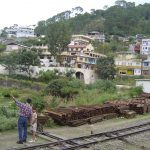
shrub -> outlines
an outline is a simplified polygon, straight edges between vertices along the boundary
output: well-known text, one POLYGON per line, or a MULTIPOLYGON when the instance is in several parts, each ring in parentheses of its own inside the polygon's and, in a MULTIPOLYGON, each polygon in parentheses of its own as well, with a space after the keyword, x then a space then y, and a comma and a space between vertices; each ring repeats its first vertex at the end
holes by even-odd
POLYGON ((65 74, 66 77, 71 78, 72 78, 75 72, 74 70, 68 70, 65 74))
POLYGON ((146 77, 142 76, 129 76, 117 75, 117 76, 114 80, 114 81, 116 84, 129 85, 135 85, 135 79, 142 79, 146 77))
POLYGON ((53 80, 58 78, 55 71, 53 71, 47 70, 46 72, 42 71, 39 73, 39 80, 43 82, 48 83, 53 80))
POLYGON ((130 97, 136 97, 140 95, 143 91, 143 88, 140 86, 136 86, 138 87, 131 88, 129 89, 129 93, 130 97))
POLYGON ((33 96, 31 97, 33 106, 37 109, 38 112, 41 112, 45 107, 46 103, 43 99, 42 97, 38 96, 33 96))
POLYGON ((116 90, 116 86, 112 81, 108 80, 98 80, 91 86, 96 89, 97 89, 101 92, 115 92, 116 90))
POLYGON ((2 92, 2 96, 5 97, 9 98, 10 96, 10 89, 6 88, 7 89, 4 89, 0 92, 2 92))
POLYGON ((67 98, 68 99, 74 97, 72 96, 79 93, 79 89, 83 88, 84 86, 84 85, 81 81, 73 79, 74 80, 68 80, 67 78, 63 78, 61 79, 57 79, 50 82, 46 90, 48 94, 49 93, 53 96, 59 96, 63 98, 67 98))
POLYGON ((11 107, 6 107, 2 106, 1 108, 0 106, 0 115, 4 116, 8 118, 15 117, 17 116, 17 111, 14 109, 9 108, 11 107))
POLYGON ((48 127, 52 127, 50 128, 57 126, 52 118, 49 118, 45 125, 43 126, 48 127))
POLYGON ((54 96, 61 96, 61 89, 65 86, 67 85, 67 79, 58 79, 51 81, 46 89, 47 92, 49 93, 49 92, 54 96))
POLYGON ((73 94, 74 95, 79 93, 79 89, 74 88, 67 86, 65 88, 64 86, 61 90, 61 97, 65 98, 66 97, 68 101, 70 98, 73 98, 73 94))
POLYGON ((13 90, 9 93, 12 93, 10 94, 17 98, 19 97, 19 94, 17 90, 13 90))
POLYGON ((54 96, 50 102, 49 106, 51 107, 49 108, 56 108, 58 105, 57 98, 55 97, 54 96))
POLYGON ((69 86, 73 88, 82 89, 84 88, 84 84, 83 81, 82 81, 78 79, 71 79, 73 80, 69 80, 68 85, 69 86))
POLYGON ((0 131, 3 131, 13 129, 17 126, 17 118, 14 118, 10 117, 12 118, 8 118, 5 116, 0 116, 0 131))

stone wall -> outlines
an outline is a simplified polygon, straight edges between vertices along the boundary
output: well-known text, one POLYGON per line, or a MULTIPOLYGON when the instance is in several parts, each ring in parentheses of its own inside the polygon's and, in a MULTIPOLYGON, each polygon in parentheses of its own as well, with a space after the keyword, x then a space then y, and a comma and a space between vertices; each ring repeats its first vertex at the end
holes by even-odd
MULTIPOLYGON (((32 67, 33 72, 32 77, 37 77, 40 71, 54 70, 55 69, 59 70, 61 72, 66 72, 70 70, 74 70, 76 72, 74 73, 79 72, 83 73, 84 77, 84 83, 87 84, 94 83, 97 78, 97 75, 94 70, 87 69, 77 68, 61 67, 41 67, 35 66, 37 67, 32 67)), ((8 71, 6 70, 5 69, 3 66, 0 66, 0 74, 4 74, 8 75, 8 71)), ((25 75, 25 73, 22 73, 16 72, 17 74, 21 74, 25 75)))

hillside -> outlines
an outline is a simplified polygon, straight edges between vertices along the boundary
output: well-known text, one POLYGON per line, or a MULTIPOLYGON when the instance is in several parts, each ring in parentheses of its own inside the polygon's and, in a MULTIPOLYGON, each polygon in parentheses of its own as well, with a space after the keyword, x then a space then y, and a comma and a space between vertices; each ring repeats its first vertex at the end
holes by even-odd
POLYGON ((57 22, 65 22, 72 34, 85 34, 91 31, 96 31, 103 32, 107 35, 112 35, 110 34, 118 35, 122 36, 133 35, 140 33, 140 34, 149 35, 150 33, 150 27, 149 29, 150 21, 150 4, 146 3, 145 4, 136 6, 134 2, 133 3, 124 1, 125 0, 119 0, 115 2, 115 5, 105 9, 106 10, 96 10, 92 9, 90 13, 83 13, 82 14, 83 10, 80 6, 74 9, 79 12, 74 16, 72 16, 72 12, 67 10, 67 11, 60 13, 56 15, 51 18, 46 19, 48 20, 39 21, 38 24, 37 28, 35 30, 36 34, 45 34, 47 27, 50 24, 54 24, 57 22))

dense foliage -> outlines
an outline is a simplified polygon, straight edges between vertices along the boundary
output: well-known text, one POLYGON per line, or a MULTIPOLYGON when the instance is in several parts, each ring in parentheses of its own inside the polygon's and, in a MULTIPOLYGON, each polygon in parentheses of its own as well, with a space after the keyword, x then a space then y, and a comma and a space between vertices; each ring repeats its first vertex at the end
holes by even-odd
POLYGON ((7 54, 0 55, 0 64, 5 67, 6 70, 8 70, 9 75, 14 73, 17 68, 17 55, 18 57, 17 53, 13 52, 12 51, 9 55, 7 54))
POLYGON ((75 79, 72 79, 68 80, 68 78, 64 78, 60 79, 56 79, 51 81, 48 85, 47 90, 46 88, 47 93, 48 93, 54 96, 59 96, 63 98, 67 98, 67 100, 72 99, 74 95, 78 94, 80 90, 84 87, 83 83, 79 80, 75 79))
POLYGON ((5 45, 1 43, 0 44, 0 52, 2 52, 6 49, 6 45, 5 45))
POLYGON ((29 78, 31 77, 31 73, 33 73, 33 69, 30 67, 35 66, 36 66, 40 65, 40 61, 38 55, 38 53, 32 49, 31 50, 29 49, 23 49, 18 52, 19 53, 12 52, 8 54, 6 54, 0 55, 0 64, 4 66, 7 71, 8 69, 9 75, 15 73, 15 70, 26 73, 29 78))
MULTIPOLYGON (((1 85, 0 92, 0 131, 2 131, 15 128, 17 124, 17 114, 18 110, 15 104, 11 99, 10 95, 14 95, 19 101, 25 102, 27 98, 31 98, 33 102, 33 106, 37 108, 39 114, 43 110, 51 108, 64 107, 69 106, 97 104, 101 104, 106 101, 110 100, 123 99, 128 99, 132 97, 138 96, 142 92, 142 88, 140 87, 133 87, 129 89, 121 89, 118 91, 114 82, 109 80, 98 80, 94 83, 90 85, 86 85, 82 82, 80 80, 66 77, 60 77, 60 76, 56 79, 52 79, 48 80, 50 81, 46 88, 41 85, 41 90, 37 92, 35 88, 34 91, 31 86, 28 86, 24 88, 20 88, 19 81, 14 84, 12 88, 9 87, 4 85, 1 85), (4 86, 3 88, 1 87, 4 86)), ((48 126, 53 125, 53 121, 49 120, 48 126)), ((8 78, 6 83, 9 83, 9 80, 15 80, 13 79, 8 78)), ((25 83, 29 85, 28 81, 24 81, 24 85, 25 83)), ((37 84, 39 83, 33 82, 32 81, 32 86, 33 84, 37 84)))
POLYGON ((49 24, 49 25, 46 30, 47 39, 48 47, 48 48, 50 52, 53 56, 57 56, 57 55, 59 56, 67 47, 70 42, 71 35, 69 31, 68 26, 63 22, 57 22, 54 24, 49 24))
POLYGON ((129 35, 134 35, 138 33, 145 34, 147 35, 150 34, 150 30, 149 26, 150 22, 150 4, 146 3, 142 5, 137 5, 136 7, 135 3, 129 2, 127 2, 123 0, 117 0, 114 6, 109 7, 104 10, 98 9, 100 10, 91 10, 91 13, 84 13, 83 15, 83 12, 73 16, 71 12, 72 11, 66 11, 56 15, 51 18, 50 18, 45 21, 41 21, 38 23, 38 27, 36 29, 36 33, 43 34, 45 34, 47 25, 48 26, 52 23, 57 24, 57 23, 65 20, 66 24, 68 24, 68 30, 69 28, 71 32, 72 30, 72 34, 85 33, 89 33, 87 32, 95 30, 97 31, 104 32, 109 35, 111 34, 124 36, 129 35))
POLYGON ((96 70, 98 74, 99 78, 104 79, 114 79, 114 77, 116 73, 114 61, 115 60, 111 57, 101 57, 103 58, 98 58, 97 63, 96 61, 97 70, 96 70))
POLYGON ((97 80, 94 84, 90 85, 92 87, 90 88, 97 89, 100 93, 105 92, 113 92, 111 93, 116 92, 116 87, 115 83, 109 80, 97 80))

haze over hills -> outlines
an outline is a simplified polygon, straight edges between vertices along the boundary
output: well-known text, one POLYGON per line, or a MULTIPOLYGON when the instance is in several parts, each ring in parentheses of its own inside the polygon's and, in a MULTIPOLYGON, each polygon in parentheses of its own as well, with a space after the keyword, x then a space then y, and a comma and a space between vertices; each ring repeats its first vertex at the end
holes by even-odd
MULTIPOLYGON (((91 9, 103 9, 106 5, 109 7, 113 5, 114 5, 116 0, 107 0, 103 1, 99 0, 88 0, 88 2, 84 0, 65 0, 61 1, 57 0, 53 1, 54 0, 43 0, 45 1, 40 0, 36 1, 37 0, 22 0, 20 4, 20 0, 11 0, 13 1, 7 0, 1 0, 1 6, 3 6, 0 10, 0 16, 1 20, 0 29, 11 26, 14 24, 22 25, 30 25, 37 24, 37 22, 41 20, 45 20, 57 14, 58 13, 63 12, 67 10, 70 10, 75 7, 80 6, 84 9, 84 12, 90 12, 91 9), (7 7, 7 12, 6 10, 7 7)), ((132 2, 134 1, 136 6, 137 5, 147 3, 149 3, 149 0, 127 0, 128 2, 132 2)))

